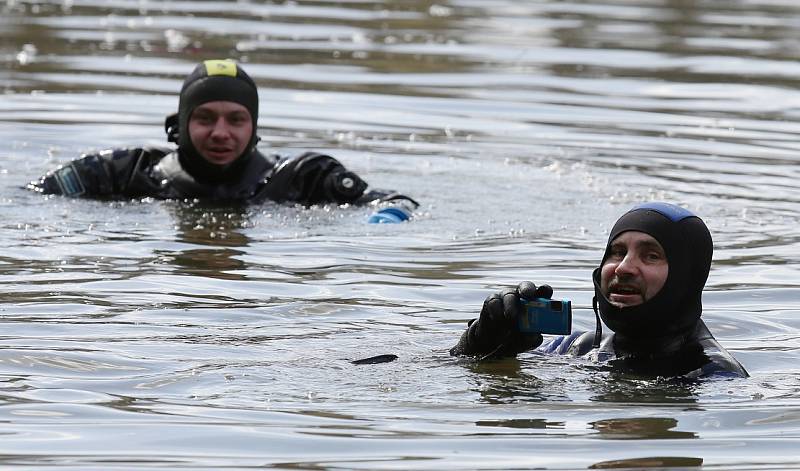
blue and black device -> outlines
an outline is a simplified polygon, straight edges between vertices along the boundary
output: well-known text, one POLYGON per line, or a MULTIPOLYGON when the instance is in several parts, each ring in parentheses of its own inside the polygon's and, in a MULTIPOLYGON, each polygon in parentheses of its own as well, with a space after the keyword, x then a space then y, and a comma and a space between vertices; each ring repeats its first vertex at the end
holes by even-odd
POLYGON ((560 300, 541 298, 531 300, 520 299, 524 309, 523 315, 520 316, 518 325, 520 332, 565 335, 569 335, 571 332, 572 317, 571 300, 560 300))

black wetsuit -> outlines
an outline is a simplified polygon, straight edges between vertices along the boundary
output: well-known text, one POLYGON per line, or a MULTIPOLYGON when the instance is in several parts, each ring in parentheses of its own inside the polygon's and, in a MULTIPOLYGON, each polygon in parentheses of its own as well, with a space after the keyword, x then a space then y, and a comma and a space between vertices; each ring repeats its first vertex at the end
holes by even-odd
POLYGON ((276 155, 266 156, 255 150, 234 169, 219 177, 212 172, 188 172, 178 152, 165 148, 123 148, 85 155, 45 175, 40 180, 29 183, 28 188, 47 194, 60 194, 68 196, 103 198, 131 198, 152 197, 160 199, 192 199, 256 203, 267 200, 295 202, 305 205, 324 203, 340 203, 364 204, 378 200, 406 199, 416 205, 411 198, 388 191, 375 190, 367 191, 367 184, 331 156, 314 152, 306 152, 289 158, 276 155))
POLYGON ((691 378, 715 376, 749 377, 743 366, 726 350, 717 342, 701 319, 692 330, 683 336, 671 338, 669 343, 661 343, 648 340, 646 349, 636 346, 626 351, 626 342, 616 334, 605 335, 598 349, 593 348, 595 332, 574 333, 568 336, 559 336, 549 339, 535 350, 535 352, 564 354, 580 357, 586 357, 612 367, 616 371, 667 377, 679 376, 691 378))
POLYGON ((609 367, 615 371, 650 376, 698 378, 712 376, 749 377, 743 366, 726 350, 715 339, 702 320, 698 320, 695 326, 683 335, 671 336, 664 339, 655 339, 651 338, 632 341, 613 333, 603 337, 598 348, 595 348, 595 332, 576 332, 566 336, 553 336, 539 346, 526 344, 522 338, 510 335, 505 343, 497 345, 494 351, 488 352, 483 349, 477 349, 472 346, 480 343, 470 338, 470 329, 464 332, 458 344, 449 351, 453 355, 469 355, 485 357, 495 357, 512 356, 525 351, 543 354, 558 354, 588 358, 609 367))
POLYGON ((531 350, 543 353, 555 353, 589 357, 618 371, 651 376, 680 377, 699 377, 717 375, 747 377, 748 373, 740 363, 716 341, 702 320, 702 292, 710 270, 713 248, 711 235, 704 222, 690 211, 668 203, 653 202, 640 205, 625 213, 615 224, 610 233, 603 259, 592 275, 595 291, 597 326, 595 331, 574 333, 568 336, 557 336, 544 343, 541 334, 522 333, 516 328, 520 298, 550 297, 553 290, 539 292, 532 283, 521 283, 515 291, 509 289, 486 299, 479 319, 471 321, 457 344, 450 351, 452 355, 471 355, 483 358, 509 356, 531 350), (637 305, 620 307, 611 302, 602 288, 601 271, 612 250, 612 243, 621 233, 635 231, 650 235, 661 245, 668 260, 668 273, 663 285, 654 296, 637 305), (601 319, 615 334, 603 336, 601 319))
POLYGON ((177 149, 155 147, 149 148, 120 148, 82 156, 28 184, 28 188, 47 194, 99 198, 122 198, 195 199, 210 202, 258 203, 267 200, 279 202, 286 201, 309 205, 322 203, 361 204, 377 201, 401 200, 397 205, 409 211, 419 206, 413 199, 389 191, 367 190, 367 184, 333 157, 315 152, 306 152, 293 157, 261 154, 257 149, 258 135, 259 98, 256 84, 240 65, 230 60, 206 60, 197 65, 185 79, 180 91, 178 112, 165 117, 164 127, 168 141, 177 144, 177 149), (205 119, 214 119, 214 135, 200 126, 202 139, 222 148, 236 147, 242 143, 230 131, 244 126, 241 119, 232 125, 228 114, 219 112, 211 103, 224 103, 228 110, 236 110, 238 118, 246 113, 250 120, 251 132, 242 153, 230 163, 217 164, 209 160, 196 148, 190 132, 192 117, 197 108, 206 105, 205 119))

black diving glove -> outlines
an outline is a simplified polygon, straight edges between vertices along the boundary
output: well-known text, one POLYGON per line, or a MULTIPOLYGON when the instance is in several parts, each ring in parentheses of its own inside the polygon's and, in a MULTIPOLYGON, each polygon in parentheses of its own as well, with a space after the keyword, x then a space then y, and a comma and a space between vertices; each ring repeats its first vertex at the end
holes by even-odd
POLYGON ((486 357, 514 356, 518 353, 538 347, 543 341, 542 335, 538 333, 523 333, 518 330, 519 316, 524 312, 520 299, 551 298, 553 291, 549 285, 542 285, 538 287, 530 281, 520 282, 516 289, 505 289, 486 298, 478 319, 474 319, 469 322, 467 330, 463 333, 459 343, 450 350, 450 355, 472 355, 486 357))

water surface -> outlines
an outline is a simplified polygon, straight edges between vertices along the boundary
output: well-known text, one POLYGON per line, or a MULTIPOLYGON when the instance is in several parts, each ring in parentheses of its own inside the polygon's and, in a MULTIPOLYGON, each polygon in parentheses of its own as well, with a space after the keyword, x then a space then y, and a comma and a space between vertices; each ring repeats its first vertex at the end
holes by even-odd
POLYGON ((0 1, 0 237, 6 249, 0 257, 0 434, 0 462, 15 469, 239 469, 251 467, 315 469, 621 469, 704 467, 716 469, 800 469, 796 449, 800 440, 798 240, 798 39, 800 6, 788 1, 468 1, 337 1, 0 1), (715 239, 714 263, 704 299, 706 323, 752 374, 750 379, 691 383, 613 377, 575 359, 534 357, 480 364, 450 357, 447 352, 490 292, 526 279, 553 284, 557 295, 574 299, 577 329, 592 329, 590 278, 613 220, 635 203, 655 199, 676 202, 703 215, 715 239), (102 202, 45 197, 23 190, 23 184, 87 151, 122 145, 164 145, 163 117, 176 109, 180 82, 198 61, 221 56, 239 59, 261 87, 261 149, 329 151, 374 186, 403 191, 423 203, 415 222, 394 226, 368 226, 366 208, 260 206, 225 208, 160 201, 102 202), (355 366, 348 361, 382 353, 399 355, 393 363, 355 366))

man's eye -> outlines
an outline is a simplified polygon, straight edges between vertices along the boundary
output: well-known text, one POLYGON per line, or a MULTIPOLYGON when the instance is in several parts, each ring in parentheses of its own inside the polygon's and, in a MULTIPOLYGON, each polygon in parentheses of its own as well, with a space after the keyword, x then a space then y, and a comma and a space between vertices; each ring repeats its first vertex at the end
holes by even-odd
POLYGON ((624 248, 618 247, 612 247, 610 254, 611 257, 620 258, 624 257, 626 252, 625 252, 624 248))
POLYGON ((664 258, 662 254, 657 252, 648 252, 645 256, 645 258, 649 261, 660 261, 664 258))

